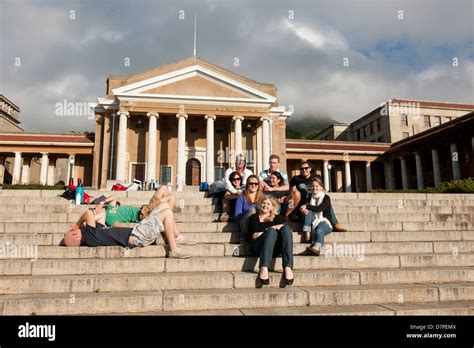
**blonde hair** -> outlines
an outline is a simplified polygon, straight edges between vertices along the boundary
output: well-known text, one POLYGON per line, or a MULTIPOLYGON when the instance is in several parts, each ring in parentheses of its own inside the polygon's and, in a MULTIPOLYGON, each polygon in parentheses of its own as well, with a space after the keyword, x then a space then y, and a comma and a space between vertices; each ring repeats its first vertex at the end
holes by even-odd
POLYGON ((273 207, 271 210, 269 215, 263 222, 269 221, 273 221, 274 219, 278 214, 280 206, 279 202, 272 196, 266 195, 264 195, 261 200, 259 204, 259 216, 261 213, 261 206, 264 201, 269 200, 271 203, 273 207))

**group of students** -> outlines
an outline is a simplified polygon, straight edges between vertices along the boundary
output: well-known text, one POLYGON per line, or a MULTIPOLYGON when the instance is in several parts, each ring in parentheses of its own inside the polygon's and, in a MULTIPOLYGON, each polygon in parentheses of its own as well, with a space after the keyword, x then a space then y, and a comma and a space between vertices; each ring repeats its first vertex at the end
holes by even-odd
POLYGON ((302 161, 299 175, 293 177, 289 183, 287 172, 279 168, 280 160, 277 155, 271 155, 269 161, 269 168, 262 171, 258 176, 253 174, 246 166, 246 157, 238 154, 235 164, 235 168, 228 169, 225 174, 226 192, 223 198, 223 212, 219 218, 220 221, 225 222, 235 219, 240 225, 240 240, 242 244, 249 243, 253 254, 260 257, 259 269, 259 278, 263 285, 269 284, 268 268, 274 256, 282 253, 283 273, 287 286, 293 284, 293 244, 292 231, 287 222, 298 221, 303 222, 304 241, 311 244, 306 248, 310 254, 319 256, 324 242, 324 237, 333 231, 340 232, 347 231, 339 224, 333 209, 329 196, 325 193, 321 177, 315 173, 312 165, 307 161, 302 161))
MULTIPOLYGON (((342 232, 347 231, 338 224, 329 196, 324 192, 321 177, 315 174, 312 165, 307 161, 302 161, 299 175, 293 177, 289 183, 287 172, 279 168, 280 160, 277 155, 270 155, 269 168, 255 176, 246 166, 246 157, 238 154, 234 167, 227 170, 224 179, 226 191, 223 197, 223 212, 219 218, 223 223, 234 219, 240 224, 240 243, 249 244, 251 252, 260 258, 258 278, 263 285, 269 285, 269 275, 268 270, 273 258, 282 253, 283 273, 286 285, 292 285, 294 281, 293 270, 293 234, 288 222, 299 221, 303 222, 304 241, 311 244, 306 248, 311 255, 319 256, 324 242, 324 237, 333 231, 342 232)), ((187 258, 192 257, 177 246, 180 244, 196 244, 190 242, 180 232, 173 213, 176 198, 162 185, 155 193, 148 204, 141 207, 121 206, 114 196, 106 198, 93 208, 86 211, 64 236, 64 245, 69 246, 121 246, 130 248, 147 246, 154 243, 159 234, 163 235, 168 247, 168 258, 187 258), (124 223, 138 223, 133 227, 123 227, 124 223)))
POLYGON ((169 192, 166 186, 161 186, 155 193, 148 204, 138 207, 120 205, 115 196, 111 196, 106 198, 93 208, 86 211, 64 236, 64 245, 72 247, 85 246, 119 246, 131 248, 147 246, 155 242, 158 235, 163 234, 168 248, 168 257, 184 259, 192 257, 176 245, 185 244, 189 245, 196 244, 191 242, 179 231, 173 211, 176 200, 175 196, 169 192), (133 227, 124 227, 125 223, 138 223, 133 227))

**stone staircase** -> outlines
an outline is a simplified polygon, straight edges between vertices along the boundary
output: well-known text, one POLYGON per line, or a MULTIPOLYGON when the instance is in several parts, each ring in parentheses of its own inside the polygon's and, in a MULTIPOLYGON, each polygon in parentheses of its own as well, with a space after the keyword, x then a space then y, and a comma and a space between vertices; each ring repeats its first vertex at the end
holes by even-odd
MULTIPOLYGON (((218 202, 189 187, 183 192, 177 192, 176 217, 182 221, 179 225, 182 233, 198 245, 182 247, 195 257, 186 260, 166 259, 162 238, 156 245, 131 250, 119 247, 69 248, 58 245, 64 233, 88 206, 75 206, 57 196, 59 191, 28 191, 0 190, 0 311, 3 315, 104 314, 199 314, 256 315, 263 314, 310 315, 474 315, 474 195, 354 193, 330 193, 339 222, 350 228, 350 232, 329 234, 321 257, 304 255, 307 244, 301 243, 301 226, 294 224, 295 286, 283 288, 280 258, 274 261, 275 272, 270 274, 270 287, 256 288, 258 258, 249 256, 248 251, 237 244, 239 235, 236 224, 211 222, 218 216, 218 202), (27 253, 34 248, 37 258, 27 253)), ((151 196, 151 192, 115 192, 122 204, 145 205, 151 196)), ((87 190, 95 197, 109 192, 87 190)))

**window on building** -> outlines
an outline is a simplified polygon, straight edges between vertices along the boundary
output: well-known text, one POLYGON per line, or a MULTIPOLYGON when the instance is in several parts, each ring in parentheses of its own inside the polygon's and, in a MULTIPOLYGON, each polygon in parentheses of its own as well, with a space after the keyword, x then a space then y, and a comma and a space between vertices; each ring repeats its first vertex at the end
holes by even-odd
POLYGON ((225 168, 217 167, 215 167, 214 170, 214 180, 216 181, 224 179, 225 173, 225 168))
POLYGON ((401 124, 404 126, 408 126, 408 118, 407 114, 402 114, 401 117, 401 124))
POLYGON ((402 132, 402 139, 405 139, 409 137, 409 133, 407 132, 402 132))
POLYGON ((371 122, 369 125, 369 135, 374 133, 373 128, 373 126, 371 122))
POLYGON ((380 131, 382 130, 381 124, 381 120, 380 118, 376 120, 377 126, 377 130, 380 131))
POLYGON ((224 134, 224 129, 216 129, 216 134, 224 134))
POLYGON ((448 117, 444 117, 446 118, 446 122, 448 122, 452 120, 452 117, 446 116, 448 117))
POLYGON ((434 119, 434 126, 437 126, 441 124, 441 116, 435 116, 434 119))
POLYGON ((357 131, 353 134, 356 134, 354 136, 356 141, 357 141, 361 140, 359 138, 359 134, 357 131))
POLYGON ((160 184, 166 185, 167 184, 172 183, 172 167, 170 166, 161 165, 160 174, 160 184))
POLYGON ((359 131, 359 139, 362 140, 364 139, 363 128, 360 128, 359 131))
POLYGON ((427 128, 431 127, 431 119, 429 115, 425 115, 424 118, 424 127, 427 128))

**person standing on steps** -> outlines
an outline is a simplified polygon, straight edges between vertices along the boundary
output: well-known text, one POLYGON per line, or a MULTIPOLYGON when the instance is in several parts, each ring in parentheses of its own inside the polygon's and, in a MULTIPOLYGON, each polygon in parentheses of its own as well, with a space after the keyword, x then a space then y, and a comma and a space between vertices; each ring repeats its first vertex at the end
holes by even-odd
POLYGON ((306 201, 301 207, 300 210, 305 217, 303 228, 303 232, 305 232, 306 241, 310 241, 311 245, 306 248, 313 255, 319 256, 321 249, 324 244, 324 237, 333 231, 333 227, 330 220, 331 201, 329 196, 324 191, 323 185, 320 179, 314 178, 311 185, 311 191, 306 201))
POLYGON ((100 207, 98 208, 92 208, 83 213, 77 222, 73 224, 70 230, 65 233, 63 241, 66 246, 73 247, 78 247, 82 245, 91 247, 102 246, 121 246, 130 248, 147 246, 154 243, 160 232, 164 232, 168 245, 168 257, 182 259, 192 257, 176 246, 175 237, 173 233, 173 221, 166 209, 161 211, 154 209, 149 216, 134 227, 109 227, 105 226, 106 212, 104 208, 100 207))
POLYGON ((269 285, 269 274, 268 269, 274 256, 282 252, 283 270, 283 276, 285 281, 285 285, 292 285, 294 280, 293 271, 293 236, 291 228, 285 223, 282 216, 278 215, 279 205, 275 198, 268 196, 264 196, 260 204, 258 213, 252 215, 249 220, 249 229, 250 243, 253 254, 260 257, 258 280, 264 285, 269 285))
POLYGON ((247 240, 248 226, 248 221, 249 217, 257 211, 257 207, 261 200, 262 192, 258 176, 254 175, 249 176, 247 181, 246 188, 243 193, 243 194, 239 196, 236 202, 235 213, 234 215, 236 220, 240 223, 240 242, 244 244, 247 240))

